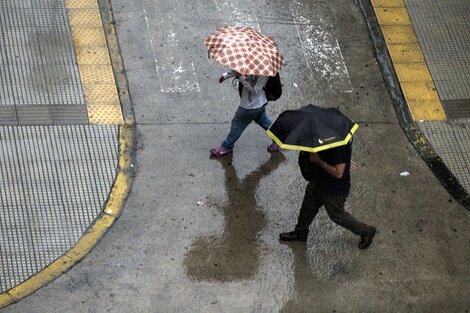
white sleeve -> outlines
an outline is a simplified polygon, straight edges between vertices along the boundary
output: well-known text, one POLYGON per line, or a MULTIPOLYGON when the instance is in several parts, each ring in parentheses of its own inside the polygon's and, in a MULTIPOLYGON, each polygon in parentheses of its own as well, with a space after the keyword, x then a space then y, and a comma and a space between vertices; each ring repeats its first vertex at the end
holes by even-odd
POLYGON ((227 78, 235 77, 235 72, 232 70, 228 72, 224 72, 222 75, 224 79, 229 79, 227 78))
POLYGON ((267 82, 269 77, 265 76, 258 76, 258 77, 254 86, 251 85, 250 82, 246 81, 246 77, 247 76, 243 75, 239 77, 239 82, 241 82, 242 83, 244 88, 253 93, 257 94, 261 92, 265 86, 267 82))

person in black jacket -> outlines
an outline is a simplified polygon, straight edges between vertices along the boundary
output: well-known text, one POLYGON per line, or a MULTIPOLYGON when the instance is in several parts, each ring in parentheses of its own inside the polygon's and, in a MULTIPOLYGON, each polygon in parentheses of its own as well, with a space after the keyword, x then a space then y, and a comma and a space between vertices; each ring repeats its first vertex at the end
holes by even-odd
POLYGON ((323 205, 332 221, 344 227, 362 238, 357 246, 361 249, 367 249, 371 244, 376 231, 375 227, 364 224, 343 209, 350 190, 350 172, 352 148, 351 142, 346 145, 326 150, 316 153, 300 152, 299 157, 299 165, 304 178, 310 182, 307 185, 304 197, 298 218, 298 221, 294 231, 280 234, 280 241, 306 241, 307 239, 310 225, 321 207, 323 205))

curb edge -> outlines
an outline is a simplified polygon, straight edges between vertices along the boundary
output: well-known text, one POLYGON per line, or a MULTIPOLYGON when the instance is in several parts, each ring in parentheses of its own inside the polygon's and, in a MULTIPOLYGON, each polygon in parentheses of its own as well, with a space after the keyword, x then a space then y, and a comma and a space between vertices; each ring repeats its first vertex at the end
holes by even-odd
POLYGON ((133 163, 134 157, 135 123, 134 114, 129 93, 127 80, 118 42, 110 0, 97 0, 100 10, 103 27, 105 33, 119 96, 125 124, 119 127, 119 152, 118 169, 115 180, 109 194, 103 210, 75 245, 63 255, 37 273, 18 285, 0 294, 0 309, 17 302, 51 282, 70 269, 84 258, 99 242, 120 216, 132 186, 134 175, 133 163))
POLYGON ((418 126, 413 120, 402 91, 382 33, 370 0, 356 0, 364 16, 372 41, 378 62, 383 76, 384 82, 390 94, 397 116, 399 123, 410 142, 415 148, 433 173, 454 199, 468 210, 470 210, 470 196, 455 177, 432 147, 418 126))

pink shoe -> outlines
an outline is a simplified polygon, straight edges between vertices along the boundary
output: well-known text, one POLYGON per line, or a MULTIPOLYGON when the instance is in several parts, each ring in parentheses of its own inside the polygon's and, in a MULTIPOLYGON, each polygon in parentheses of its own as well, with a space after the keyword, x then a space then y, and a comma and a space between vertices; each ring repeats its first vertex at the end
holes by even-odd
POLYGON ((232 150, 227 149, 221 146, 220 146, 210 149, 210 151, 211 155, 215 157, 222 157, 228 155, 232 153, 232 150))
POLYGON ((271 153, 275 152, 279 152, 280 151, 280 147, 275 143, 273 142, 272 144, 267 147, 267 151, 271 153))

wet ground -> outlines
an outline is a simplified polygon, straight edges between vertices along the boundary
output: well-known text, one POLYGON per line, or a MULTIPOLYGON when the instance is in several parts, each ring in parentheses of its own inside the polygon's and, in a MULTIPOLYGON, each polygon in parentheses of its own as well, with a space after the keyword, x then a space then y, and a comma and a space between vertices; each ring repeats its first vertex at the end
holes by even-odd
POLYGON ((453 201, 409 143, 397 122, 394 109, 381 76, 362 14, 354 2, 284 1, 255 2, 214 0, 201 3, 162 1, 127 2, 118 0, 112 2, 136 118, 136 176, 132 191, 122 215, 113 228, 85 259, 71 270, 31 296, 7 308, 3 312, 375 312, 464 312, 469 309, 470 241, 468 211, 453 201), (364 251, 357 249, 358 237, 331 222, 323 210, 313 222, 308 243, 280 244, 278 233, 293 229, 306 183, 297 168, 297 153, 288 151, 272 155, 265 151, 270 140, 258 126, 251 125, 236 144, 233 157, 220 160, 210 159, 208 149, 224 140, 237 102, 237 91, 228 83, 220 84, 216 81, 224 68, 208 59, 202 39, 218 26, 237 23, 257 27, 275 38, 288 62, 281 74, 285 87, 282 99, 268 105, 268 112, 275 117, 281 111, 312 103, 324 106, 336 106, 360 124, 354 143, 354 158, 360 167, 352 176, 353 185, 347 207, 358 218, 377 227, 379 231, 371 247, 364 251), (400 176, 406 170, 411 176, 400 176))

